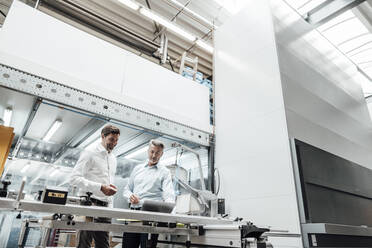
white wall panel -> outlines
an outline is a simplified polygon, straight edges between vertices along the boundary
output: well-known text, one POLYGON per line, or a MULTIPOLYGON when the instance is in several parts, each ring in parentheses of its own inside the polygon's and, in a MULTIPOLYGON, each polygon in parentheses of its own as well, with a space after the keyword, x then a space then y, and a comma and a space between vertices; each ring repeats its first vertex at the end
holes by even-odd
POLYGON ((14 1, 6 19, 5 23, 0 31, 0 63, 76 88, 159 116, 205 131, 210 132, 211 128, 209 121, 209 94, 207 88, 153 63, 71 26, 26 5, 18 1, 14 1))
MULTIPOLYGON (((296 196, 292 195, 274 195, 270 196, 264 195, 266 196, 261 196, 251 197, 246 199, 236 200, 232 200, 230 206, 230 211, 235 213, 237 217, 238 216, 244 216, 246 220, 258 219, 253 223, 259 226, 268 226, 274 230, 289 230, 293 233, 300 233, 300 229, 298 223, 292 221, 291 213, 295 213, 297 209, 296 196), (268 224, 267 219, 269 215, 271 218, 268 224), (284 222, 288 227, 282 227, 284 222), (247 208, 250 210, 247 216, 247 208), (261 220, 266 220, 262 222, 261 220), (247 206, 243 207, 240 206, 247 206)), ((266 183, 270 184, 269 182, 266 183)))
MULTIPOLYGON (((233 17, 216 31, 215 43, 216 119, 216 166, 221 172, 221 197, 226 198, 227 209, 232 216, 239 216, 258 224, 271 226, 280 229, 288 230, 292 233, 300 233, 299 221, 289 146, 289 142, 276 48, 273 25, 268 1, 256 1, 250 0, 246 8, 233 17)), ((294 241, 288 240, 289 245, 294 241)), ((285 239, 280 240, 285 243, 285 239)))
MULTIPOLYGON (((183 122, 189 123, 191 118, 197 113, 199 118, 195 120, 198 127, 202 127, 203 130, 209 130, 209 101, 205 101, 209 98, 209 89, 203 85, 180 76, 179 74, 172 72, 165 68, 160 66, 154 66, 154 63, 133 54, 129 54, 125 73, 125 78, 122 93, 124 96, 128 96, 132 98, 136 98, 153 106, 163 108, 171 115, 175 116, 180 115, 184 119, 183 122), (181 98, 185 100, 180 101, 181 98)), ((156 111, 155 108, 152 112, 156 111)))
POLYGON ((301 247, 302 245, 302 241, 300 237, 296 238, 295 237, 293 238, 284 239, 279 237, 269 237, 268 241, 275 244, 275 248, 294 248, 301 247))
POLYGON ((114 91, 120 91, 123 79, 123 72, 126 54, 122 49, 75 28, 45 14, 18 1, 14 1, 1 32, 1 50, 13 55, 27 59, 38 65, 43 65, 53 70, 63 72, 79 79, 102 87, 114 91))
POLYGON ((287 108, 286 113, 289 133, 290 137, 293 137, 318 147, 321 149, 325 150, 344 158, 371 169, 372 159, 372 153, 370 148, 366 148, 357 143, 350 140, 346 138, 342 134, 335 132, 330 129, 312 121, 311 119, 307 119, 302 115, 287 108))
POLYGON ((311 26, 285 5, 272 0, 279 60, 288 128, 290 137, 296 138, 359 164, 372 169, 372 125, 367 106, 361 88, 361 83, 363 79, 356 70, 354 65, 348 63, 347 59, 340 57, 337 50, 326 47, 318 47, 325 40, 312 30, 311 26))

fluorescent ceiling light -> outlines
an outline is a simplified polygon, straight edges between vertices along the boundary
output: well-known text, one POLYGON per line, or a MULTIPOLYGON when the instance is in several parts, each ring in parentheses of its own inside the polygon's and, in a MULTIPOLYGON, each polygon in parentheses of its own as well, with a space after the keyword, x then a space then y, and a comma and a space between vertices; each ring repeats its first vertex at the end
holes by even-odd
POLYGON ((43 139, 43 141, 49 141, 50 139, 61 126, 62 125, 62 121, 60 120, 56 120, 46 134, 43 139))
POLYGON ((141 7, 139 11, 141 14, 164 26, 171 31, 189 40, 190 41, 195 41, 196 39, 196 37, 194 35, 190 34, 174 24, 169 21, 166 20, 149 10, 145 8, 141 7))
POLYGON ((121 3, 134 10, 136 11, 141 7, 138 4, 130 0, 117 0, 121 3))
POLYGON ((196 44, 202 48, 203 49, 209 52, 209 53, 213 53, 214 49, 213 47, 209 45, 205 42, 201 40, 197 40, 196 43, 196 44))
POLYGON ((4 123, 4 126, 10 126, 12 114, 12 109, 10 108, 6 108, 4 111, 3 119, 4 123))
POLYGON ((98 138, 91 143, 85 147, 85 150, 90 150, 92 149, 101 142, 101 137, 98 138))
POLYGON ((130 159, 136 157, 136 156, 141 154, 147 151, 148 150, 148 146, 146 146, 142 148, 133 152, 128 154, 128 155, 125 156, 126 159, 130 159))

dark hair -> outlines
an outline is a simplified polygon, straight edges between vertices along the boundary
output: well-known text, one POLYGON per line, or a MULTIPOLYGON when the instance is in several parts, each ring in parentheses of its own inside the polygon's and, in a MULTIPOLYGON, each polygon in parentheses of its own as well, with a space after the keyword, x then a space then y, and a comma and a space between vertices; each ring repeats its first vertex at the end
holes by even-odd
POLYGON ((109 135, 110 134, 119 134, 120 136, 120 129, 112 125, 108 125, 106 126, 101 130, 101 134, 105 136, 105 137, 109 135))

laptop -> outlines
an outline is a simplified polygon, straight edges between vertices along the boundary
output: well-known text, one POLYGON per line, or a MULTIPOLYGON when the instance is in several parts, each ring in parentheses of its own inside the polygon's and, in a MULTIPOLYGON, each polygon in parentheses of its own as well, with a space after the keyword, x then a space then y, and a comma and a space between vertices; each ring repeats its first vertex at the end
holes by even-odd
POLYGON ((145 200, 142 206, 141 210, 146 211, 156 212, 167 213, 171 213, 173 210, 175 206, 175 203, 164 202, 160 201, 149 200, 145 200))

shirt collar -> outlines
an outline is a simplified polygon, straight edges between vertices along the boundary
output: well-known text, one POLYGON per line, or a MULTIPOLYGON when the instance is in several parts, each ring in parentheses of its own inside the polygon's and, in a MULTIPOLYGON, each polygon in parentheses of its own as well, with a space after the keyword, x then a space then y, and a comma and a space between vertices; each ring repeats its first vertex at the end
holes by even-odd
POLYGON ((104 147, 100 141, 99 143, 98 143, 96 148, 98 152, 101 152, 108 153, 108 152, 104 147))
POLYGON ((145 167, 151 168, 155 168, 158 169, 159 163, 156 164, 151 166, 148 164, 148 160, 145 165, 145 167))

